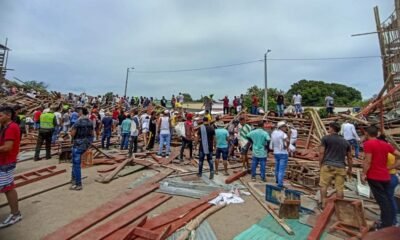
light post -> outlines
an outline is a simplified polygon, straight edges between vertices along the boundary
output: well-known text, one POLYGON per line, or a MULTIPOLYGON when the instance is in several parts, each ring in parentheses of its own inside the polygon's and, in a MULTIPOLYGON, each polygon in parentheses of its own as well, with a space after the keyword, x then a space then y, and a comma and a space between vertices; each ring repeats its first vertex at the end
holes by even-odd
POLYGON ((134 70, 134 67, 129 67, 127 68, 126 79, 125 86, 124 97, 126 98, 127 91, 128 79, 129 74, 130 70, 134 70))
POLYGON ((268 100, 267 85, 268 87, 267 81, 268 83, 267 78, 267 61, 268 53, 272 52, 271 51, 269 48, 266 53, 264 55, 264 70, 265 84, 264 95, 265 113, 269 112, 268 111, 268 100))

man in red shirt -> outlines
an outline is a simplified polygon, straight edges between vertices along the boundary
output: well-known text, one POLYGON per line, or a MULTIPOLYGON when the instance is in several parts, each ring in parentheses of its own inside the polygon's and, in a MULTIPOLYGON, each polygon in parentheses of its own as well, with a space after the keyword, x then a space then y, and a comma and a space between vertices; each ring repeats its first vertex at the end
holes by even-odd
MULTIPOLYGON (((390 179, 391 179, 387 165, 388 152, 400 157, 400 152, 396 150, 389 144, 376 138, 378 134, 378 127, 372 126, 366 129, 367 136, 367 140, 364 144, 365 159, 363 166, 363 172, 362 179, 364 183, 367 180, 373 195, 379 206, 381 211, 381 222, 379 228, 385 228, 393 225, 394 214, 395 214, 392 203, 391 197, 388 192, 390 185, 390 179)), ((390 169, 396 168, 397 164, 390 166, 390 169)))
POLYGON ((252 97, 252 101, 251 114, 257 115, 258 113, 258 109, 259 101, 257 96, 253 94, 252 97))
POLYGON ((0 179, 0 192, 5 194, 9 205, 11 209, 11 213, 4 221, 0 223, 0 228, 9 226, 23 219, 18 207, 18 197, 17 193, 15 189, 14 180, 14 171, 16 166, 17 156, 19 152, 20 138, 20 130, 18 125, 11 120, 14 118, 15 111, 10 107, 1 107, 0 110, 0 179))
POLYGON ((40 117, 42 113, 42 109, 40 108, 38 108, 34 113, 33 119, 34 121, 34 128, 35 130, 39 129, 40 123, 40 117))
POLYGON ((223 113, 225 114, 229 114, 229 101, 228 96, 225 96, 224 99, 220 100, 223 101, 223 113))

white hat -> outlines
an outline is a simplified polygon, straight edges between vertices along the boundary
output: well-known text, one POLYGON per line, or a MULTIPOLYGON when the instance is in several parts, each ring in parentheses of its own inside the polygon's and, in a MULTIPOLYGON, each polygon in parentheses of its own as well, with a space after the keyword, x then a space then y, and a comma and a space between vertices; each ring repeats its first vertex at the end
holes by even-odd
POLYGON ((168 114, 169 112, 170 111, 166 110, 165 109, 164 114, 168 114))
POLYGON ((43 111, 43 113, 47 113, 51 111, 49 110, 51 109, 47 108, 43 111))
POLYGON ((277 123, 277 127, 278 129, 286 125, 286 122, 285 121, 281 121, 277 123))

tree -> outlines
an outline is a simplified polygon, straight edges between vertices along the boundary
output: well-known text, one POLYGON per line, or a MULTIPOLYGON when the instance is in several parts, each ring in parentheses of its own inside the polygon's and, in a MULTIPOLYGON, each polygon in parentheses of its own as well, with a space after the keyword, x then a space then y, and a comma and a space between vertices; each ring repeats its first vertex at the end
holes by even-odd
POLYGON ((362 100, 361 92, 351 87, 345 85, 334 83, 326 83, 322 81, 308 80, 303 79, 296 83, 292 84, 289 90, 286 95, 287 100, 291 100, 293 95, 298 91, 302 96, 302 104, 305 106, 325 106, 325 97, 329 95, 333 97, 335 102, 335 106, 346 106, 350 105, 355 102, 362 100))
POLYGON ((40 81, 40 82, 33 80, 32 81, 28 81, 24 82, 24 86, 29 89, 33 89, 37 91, 46 92, 47 90, 48 84, 43 83, 45 82, 40 81))
POLYGON ((184 100, 187 102, 192 102, 193 100, 190 94, 188 93, 182 93, 183 97, 184 95, 184 100))

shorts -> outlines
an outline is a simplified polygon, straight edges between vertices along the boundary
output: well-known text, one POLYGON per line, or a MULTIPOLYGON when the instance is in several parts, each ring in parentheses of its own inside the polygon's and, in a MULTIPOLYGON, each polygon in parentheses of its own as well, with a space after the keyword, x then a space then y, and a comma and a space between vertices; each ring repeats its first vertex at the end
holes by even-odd
POLYGON ((247 155, 248 151, 249 150, 248 145, 244 145, 246 146, 240 148, 240 151, 241 155, 247 155))
POLYGON ((221 153, 222 155, 222 159, 224 160, 228 160, 228 148, 217 148, 216 151, 216 159, 220 159, 221 157, 221 153))
POLYGON ((295 112, 298 113, 302 113, 302 108, 301 104, 295 104, 295 112))
POLYGON ((0 167, 0 193, 4 193, 9 191, 15 188, 14 181, 14 174, 16 166, 16 163, 13 163, 1 166, 0 167))
POLYGON ((346 169, 344 168, 335 167, 333 166, 323 165, 320 170, 320 181, 319 185, 322 187, 326 187, 330 186, 333 179, 335 180, 335 189, 342 192, 344 190, 344 186, 346 174, 346 169))

